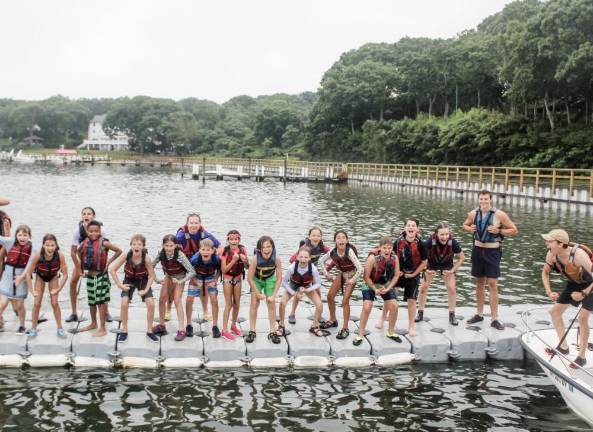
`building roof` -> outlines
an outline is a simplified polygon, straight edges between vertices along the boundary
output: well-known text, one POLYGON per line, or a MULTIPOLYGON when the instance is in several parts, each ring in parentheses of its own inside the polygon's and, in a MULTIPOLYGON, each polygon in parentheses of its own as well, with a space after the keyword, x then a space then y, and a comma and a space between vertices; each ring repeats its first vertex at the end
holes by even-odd
POLYGON ((98 123, 103 124, 105 120, 107 115, 105 114, 101 114, 103 115, 95 115, 91 121, 91 122, 96 123, 98 123))

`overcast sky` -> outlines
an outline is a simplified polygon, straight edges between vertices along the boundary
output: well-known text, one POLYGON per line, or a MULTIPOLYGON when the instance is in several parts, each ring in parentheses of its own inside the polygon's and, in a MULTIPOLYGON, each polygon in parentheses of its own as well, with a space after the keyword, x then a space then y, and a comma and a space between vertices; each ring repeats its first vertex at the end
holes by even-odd
POLYGON ((177 99, 195 97, 223 102, 234 96, 245 94, 253 96, 280 92, 293 93, 317 90, 323 73, 345 52, 368 42, 394 42, 405 36, 450 37, 465 29, 473 28, 486 17, 501 10, 510 0, 236 0, 175 0, 167 1, 137 0, 3 0, 0 5, 0 98, 41 99, 60 94, 73 98, 86 97, 112 97, 142 95, 177 99))

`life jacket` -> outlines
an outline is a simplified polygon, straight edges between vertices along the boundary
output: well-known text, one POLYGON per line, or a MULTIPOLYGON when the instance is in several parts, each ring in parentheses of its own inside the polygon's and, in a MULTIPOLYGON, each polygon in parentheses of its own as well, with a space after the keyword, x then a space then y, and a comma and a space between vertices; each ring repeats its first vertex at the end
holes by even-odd
POLYGON ((295 261, 294 265, 293 274, 291 275, 290 282, 291 287, 294 291, 301 287, 305 287, 305 288, 309 287, 313 284, 314 280, 313 273, 313 264, 310 262, 308 265, 307 271, 303 274, 298 273, 299 263, 295 261))
POLYGON ((354 270, 356 267, 352 261, 349 256, 350 248, 354 252, 357 257, 358 255, 357 249, 349 243, 347 243, 345 252, 344 256, 340 257, 335 246, 330 253, 332 260, 335 265, 340 271, 345 273, 354 270))
POLYGON ((196 261, 192 260, 192 264, 198 278, 204 279, 215 274, 220 267, 220 258, 216 254, 212 254, 209 262, 204 262, 202 257, 198 252, 196 261))
POLYGON ((493 225, 494 220, 494 216, 497 210, 496 208, 491 208, 485 218, 482 215, 482 213, 478 207, 475 211, 474 225, 476 226, 476 230, 474 233, 474 240, 484 243, 494 243, 503 241, 503 236, 499 234, 495 234, 491 233, 487 230, 489 226, 493 225))
POLYGON ((271 255, 268 259, 264 259, 261 253, 261 251, 257 250, 255 251, 256 255, 256 272, 255 277, 260 280, 264 280, 270 278, 275 274, 276 270, 276 250, 274 249, 271 255))
POLYGON ((380 254, 375 255, 375 264, 371 272, 370 276, 371 280, 375 283, 382 284, 387 284, 394 276, 396 265, 396 255, 392 252, 389 258, 385 258, 380 254))
POLYGON ((428 240, 426 244, 428 252, 428 259, 430 263, 437 264, 441 264, 446 263, 451 261, 454 256, 453 247, 453 237, 450 233, 448 239, 444 245, 439 240, 437 236, 433 233, 428 240))
POLYGON ((196 234, 190 234, 187 224, 178 229, 177 233, 183 232, 185 239, 185 243, 180 243, 179 245, 182 249, 186 256, 189 258, 199 251, 200 241, 205 238, 204 233, 202 226, 201 226, 196 234), (193 238, 197 235, 197 241, 193 238))
POLYGON ((5 259, 5 264, 11 266, 15 268, 25 268, 31 256, 32 248, 32 244, 29 240, 24 246, 21 246, 16 240, 12 247, 7 251, 5 259))
POLYGON ((56 249, 53 254, 50 260, 45 260, 45 254, 41 252, 35 271, 39 277, 40 277, 44 280, 51 280, 60 270, 61 266, 59 253, 56 249))
POLYGON ((422 257, 420 251, 420 242, 423 240, 417 235, 411 243, 407 241, 403 233, 394 243, 394 250, 398 257, 400 263, 400 267, 402 271, 414 272, 419 267, 422 262, 422 257))
MULTIPOLYGON (((305 246, 310 249, 310 254, 312 264, 317 264, 321 256, 329 251, 329 249, 322 241, 316 246, 312 246, 310 239, 306 238, 306 239, 300 241, 299 245, 299 249, 305 246)), ((298 258, 298 251, 289 258, 289 262, 292 263, 296 262, 298 258)))
POLYGON ((81 256, 81 264, 82 270, 102 272, 106 271, 107 255, 103 246, 104 238, 102 237, 92 242, 88 237, 80 244, 81 256))
POLYGON ((133 252, 131 249, 127 254, 126 261, 124 267, 124 271, 126 279, 137 280, 144 280, 148 278, 148 272, 146 266, 146 255, 147 253, 145 249, 143 249, 141 255, 141 261, 138 265, 133 262, 133 252))
MULTIPOLYGON (((224 274, 235 277, 240 275, 244 273, 245 266, 242 260, 238 258, 237 262, 224 274)), ((227 245, 224 250, 224 254, 226 258, 226 264, 230 263, 235 253, 231 249, 230 245, 227 245)), ((247 251, 243 245, 238 245, 239 249, 239 254, 247 255, 247 251)))
MULTIPOLYGON (((9 216, 6 212, 0 210, 0 236, 6 236, 7 234, 8 233, 4 232, 4 222, 7 221, 8 221, 11 226, 12 224, 12 222, 9 216)), ((0 248, 1 250, 1 245, 0 248)))
POLYGON ((166 274, 170 276, 174 276, 187 273, 185 267, 178 261, 180 249, 176 247, 173 257, 170 259, 167 257, 165 251, 161 250, 159 257, 163 270, 166 274))
MULTIPOLYGON (((82 242, 88 238, 88 234, 83 221, 79 221, 79 245, 83 243, 82 242)), ((104 223, 97 221, 101 226, 102 228, 103 224, 104 223)))
POLYGON ((585 245, 570 242, 568 245, 572 247, 569 255, 568 263, 562 264, 558 258, 558 256, 554 257, 554 262, 556 270, 566 276, 570 280, 578 284, 588 282, 592 280, 591 273, 593 268, 586 269, 574 263, 575 256, 578 249, 581 249, 585 251, 591 260, 593 260, 593 251, 585 245))

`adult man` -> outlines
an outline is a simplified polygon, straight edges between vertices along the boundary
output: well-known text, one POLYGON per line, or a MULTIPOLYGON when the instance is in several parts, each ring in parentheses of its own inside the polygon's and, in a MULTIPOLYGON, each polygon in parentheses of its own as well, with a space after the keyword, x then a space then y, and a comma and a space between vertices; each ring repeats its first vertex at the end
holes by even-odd
MULTIPOLYGON (((566 339, 562 340, 565 333, 563 314, 570 304, 576 306, 582 302, 582 307, 578 317, 580 330, 579 352, 574 362, 580 366, 584 366, 586 362, 585 356, 589 337, 589 319, 593 306, 593 296, 590 295, 593 288, 593 277, 591 273, 593 266, 591 259, 591 252, 587 247, 569 242, 569 237, 566 231, 559 229, 554 229, 548 233, 542 235, 548 250, 542 272, 542 281, 548 297, 557 303, 551 308, 550 313, 554 326, 559 338, 562 342, 556 349, 564 355, 569 355, 569 348, 566 339), (559 294, 551 290, 550 283, 550 272, 553 270, 561 273, 568 279, 565 289, 559 294)), ((548 354, 552 354, 553 350, 547 349, 548 354)))
POLYGON ((472 263, 472 276, 476 278, 477 313, 467 321, 468 325, 483 321, 483 314, 485 299, 485 287, 487 282, 489 288, 491 312, 491 326, 499 330, 504 330, 504 326, 498 318, 498 305, 499 301, 498 290, 498 280, 500 276, 501 242, 504 236, 514 236, 518 234, 518 229, 506 213, 492 206, 492 194, 486 190, 482 190, 479 194, 479 207, 469 213, 463 225, 463 229, 473 234, 472 263))

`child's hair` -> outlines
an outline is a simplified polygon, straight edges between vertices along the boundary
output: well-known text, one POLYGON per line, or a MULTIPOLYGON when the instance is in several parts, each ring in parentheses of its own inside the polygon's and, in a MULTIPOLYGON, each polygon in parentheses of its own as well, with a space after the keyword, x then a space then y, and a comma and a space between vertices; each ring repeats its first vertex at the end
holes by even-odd
POLYGON ((274 252, 275 248, 275 244, 273 240, 270 236, 264 235, 265 236, 261 236, 257 242, 256 249, 261 252, 261 250, 265 242, 270 242, 272 246, 272 249, 274 252))
POLYGON ((299 248, 297 255, 304 251, 305 253, 306 251, 309 256, 311 255, 311 250, 310 248, 306 246, 303 246, 299 248))
POLYGON ((492 193, 488 190, 484 189, 479 192, 478 196, 487 195, 492 199, 492 193))
POLYGON ((133 242, 138 241, 142 242, 143 246, 146 246, 146 239, 144 235, 140 234, 136 234, 132 236, 130 240, 130 244, 131 246, 133 242))
POLYGON ((99 227, 100 230, 102 226, 100 222, 95 220, 93 220, 89 222, 87 226, 87 231, 90 226, 95 226, 99 227))
POLYGON ((407 218, 406 221, 406 226, 409 221, 410 223, 410 221, 415 223, 417 227, 420 227, 419 220, 415 218, 407 218))
MULTIPOLYGON (((165 245, 166 243, 173 242, 176 246, 174 252, 174 260, 175 258, 176 260, 179 255, 179 248, 176 241, 176 236, 171 234, 168 234, 163 237, 162 241, 162 245, 165 245)), ((161 262, 165 262, 166 258, 166 253, 164 249, 165 248, 161 249, 161 250, 159 254, 159 258, 161 262)))
POLYGON ((163 245, 169 242, 172 242, 176 244, 176 239, 175 235, 171 234, 168 234, 163 237, 162 242, 163 245))
POLYGON ((450 232, 450 226, 448 223, 444 222, 440 222, 436 227, 434 231, 435 236, 437 235, 439 230, 442 229, 448 229, 450 232))
POLYGON ((24 224, 21 224, 16 227, 15 233, 15 237, 16 239, 16 235, 20 232, 24 232, 30 236, 28 237, 32 237, 32 234, 31 229, 28 225, 24 224))
POLYGON ((239 231, 234 229, 228 231, 227 236, 227 241, 230 235, 237 235, 239 236, 239 240, 241 239, 241 235, 239 231))
POLYGON ((94 217, 96 214, 95 210, 92 207, 88 206, 87 207, 83 207, 83 210, 82 208, 81 213, 88 209, 88 211, 89 209, 94 217))
POLYGON ((200 249, 203 247, 214 249, 214 244, 212 240, 207 238, 200 241, 200 249))
POLYGON ((56 237, 54 234, 48 233, 43 236, 42 240, 42 244, 40 254, 41 259, 43 260, 45 256, 45 252, 44 245, 46 241, 54 241, 56 244, 56 254, 58 250, 59 252, 59 245, 56 237))
POLYGON ((393 241, 391 237, 389 236, 384 236, 380 238, 379 246, 382 246, 387 244, 392 245, 393 243, 393 241))
POLYGON ((310 236, 312 232, 316 230, 319 231, 321 236, 323 236, 323 233, 320 227, 316 226, 314 226, 310 228, 308 232, 308 236, 310 236))
POLYGON ((343 234, 346 238, 348 242, 349 240, 349 238, 347 233, 343 230, 337 230, 334 234, 334 238, 333 236, 334 241, 334 243, 336 239, 338 234, 343 234))
POLYGON ((197 217, 201 224, 201 217, 199 213, 195 212, 190 212, 192 213, 189 213, 186 219, 186 225, 189 222, 190 218, 195 217, 197 217))

